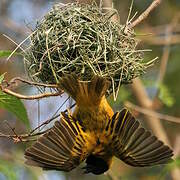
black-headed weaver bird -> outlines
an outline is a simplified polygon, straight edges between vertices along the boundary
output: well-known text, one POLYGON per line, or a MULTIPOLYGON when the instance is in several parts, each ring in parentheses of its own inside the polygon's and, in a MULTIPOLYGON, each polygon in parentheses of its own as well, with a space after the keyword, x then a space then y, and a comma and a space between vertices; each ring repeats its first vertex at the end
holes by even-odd
POLYGON ((29 148, 25 151, 26 164, 34 166, 38 166, 46 170, 51 170, 70 171, 76 167, 84 161, 86 162, 86 166, 83 168, 85 173, 101 174, 108 170, 112 163, 112 159, 114 156, 125 162, 126 164, 137 167, 144 167, 168 163, 173 155, 172 150, 161 141, 149 131, 145 130, 126 108, 121 111, 114 113, 107 101, 105 96, 106 92, 110 85, 109 81, 101 77, 96 76, 89 82, 80 82, 77 77, 70 75, 63 78, 60 82, 60 87, 72 97, 76 102, 75 112, 66 114, 62 112, 60 121, 56 121, 54 125, 47 133, 43 135, 29 148))

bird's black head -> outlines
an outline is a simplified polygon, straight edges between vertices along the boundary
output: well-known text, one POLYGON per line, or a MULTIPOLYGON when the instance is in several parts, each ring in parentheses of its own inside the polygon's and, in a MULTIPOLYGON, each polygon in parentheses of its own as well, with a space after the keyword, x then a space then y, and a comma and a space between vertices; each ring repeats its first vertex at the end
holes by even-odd
POLYGON ((82 168, 85 169, 84 173, 92 173, 96 175, 99 175, 103 173, 109 169, 108 163, 103 159, 94 155, 91 155, 87 157, 86 162, 86 166, 82 168))

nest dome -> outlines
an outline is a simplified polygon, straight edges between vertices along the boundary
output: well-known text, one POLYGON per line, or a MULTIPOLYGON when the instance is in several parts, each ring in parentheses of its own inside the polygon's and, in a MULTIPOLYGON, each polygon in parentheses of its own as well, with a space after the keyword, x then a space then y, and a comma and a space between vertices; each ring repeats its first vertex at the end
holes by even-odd
POLYGON ((59 4, 55 5, 53 9, 38 23, 30 38, 30 46, 26 49, 25 62, 29 76, 35 81, 50 84, 58 83, 59 79, 66 74, 74 73, 83 81, 89 81, 94 75, 98 75, 110 79, 113 84, 110 90, 115 89, 121 84, 131 83, 132 79, 142 74, 147 66, 147 64, 143 62, 142 51, 136 48, 138 42, 133 32, 127 33, 129 34, 124 33, 125 26, 111 20, 111 17, 117 12, 113 9, 104 11, 106 10, 100 8, 95 4, 91 5, 74 3, 65 5, 59 4))

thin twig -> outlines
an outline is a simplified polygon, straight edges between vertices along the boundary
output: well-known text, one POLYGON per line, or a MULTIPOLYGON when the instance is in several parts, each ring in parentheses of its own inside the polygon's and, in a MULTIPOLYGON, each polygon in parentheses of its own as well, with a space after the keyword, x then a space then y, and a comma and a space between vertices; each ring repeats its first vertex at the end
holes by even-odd
POLYGON ((31 131, 30 130, 29 137, 31 135, 37 130, 41 127, 48 124, 52 121, 60 116, 60 114, 57 115, 45 121, 41 124, 35 128, 31 131))
POLYGON ((25 83, 30 85, 41 86, 49 88, 56 88, 60 87, 56 84, 47 84, 34 82, 27 80, 24 79, 20 77, 16 77, 12 79, 9 83, 9 85, 14 84, 12 83, 16 83, 16 81, 21 81, 19 82, 25 83))
POLYGON ((132 109, 141 113, 145 115, 148 115, 149 116, 158 118, 164 120, 171 122, 180 123, 180 118, 167 115, 162 114, 149 109, 138 106, 132 103, 127 101, 126 103, 125 101, 125 106, 128 108, 132 109))
POLYGON ((147 18, 150 12, 158 6, 161 2, 161 0, 154 0, 148 8, 134 21, 129 25, 129 28, 132 29, 133 28, 140 23, 145 19, 147 18))
POLYGON ((6 121, 5 120, 7 127, 8 125, 9 130, 10 128, 14 135, 13 141, 14 140, 15 143, 22 142, 22 141, 21 137, 19 137, 15 130, 15 128, 12 128, 8 122, 6 121))
MULTIPOLYGON (((2 35, 12 42, 17 46, 18 46, 18 43, 17 43, 11 38, 5 34, 2 35)), ((23 48, 22 47, 18 47, 24 52, 25 52, 23 48)))
POLYGON ((154 35, 149 38, 150 37, 146 38, 148 37, 141 37, 142 40, 147 43, 153 45, 160 46, 164 45, 166 46, 167 44, 171 45, 180 44, 180 35, 176 34, 178 35, 174 34, 175 35, 171 34, 171 39, 168 43, 165 37, 161 35, 155 35, 154 37, 154 35))
MULTIPOLYGON (((50 123, 52 121, 60 116, 60 114, 59 114, 55 116, 49 119, 48 119, 37 127, 35 128, 31 131, 29 132, 31 133, 19 135, 16 133, 14 128, 11 128, 9 124, 8 128, 9 126, 10 128, 13 132, 13 135, 7 135, 0 132, 0 137, 8 138, 13 140, 15 143, 22 142, 26 142, 33 141, 36 139, 32 139, 30 138, 35 137, 41 135, 42 135, 48 132, 51 128, 48 129, 40 132, 35 133, 36 129, 37 130, 44 125, 46 125, 50 123)), ((70 108, 70 109, 74 107, 76 104, 74 103, 70 108)), ((68 110, 67 108, 64 112, 64 113, 68 112, 68 110)))
POLYGON ((5 138, 12 139, 15 143, 22 142, 26 142, 33 141, 36 139, 32 139, 30 138, 35 137, 46 133, 50 130, 48 128, 47 130, 43 131, 33 134, 25 134, 19 135, 15 134, 11 135, 7 135, 0 132, 0 136, 1 138, 5 138))
POLYGON ((32 36, 32 34, 33 34, 37 31, 35 31, 31 34, 26 38, 20 43, 17 45, 17 46, 12 52, 7 59, 7 62, 15 52, 20 48, 21 48, 21 45, 28 39, 32 36))
MULTIPOLYGON (((32 134, 38 129, 43 126, 48 124, 52 121, 60 116, 60 114, 59 114, 55 116, 49 119, 48 119, 41 124, 37 127, 32 130, 29 134, 31 135, 32 134)), ((70 108, 70 109, 74 107, 76 104, 74 103, 70 108)), ((64 112, 64 113, 68 112, 68 110, 67 108, 64 112)))
POLYGON ((37 31, 35 31, 28 36, 20 43, 17 45, 17 46, 12 52, 7 59, 7 61, 11 58, 14 53, 20 48, 21 48, 21 45, 35 33, 37 31))
MULTIPOLYGON (((53 118, 54 118, 60 109, 64 106, 67 101, 68 101, 69 97, 61 104, 60 108, 59 106, 57 111, 56 109, 56 111, 52 117, 53 118)), ((44 127, 52 121, 53 120, 51 120, 45 121, 45 124, 42 124, 39 126, 39 130, 41 131, 44 127), (44 125, 41 129, 40 128, 42 125, 44 125)), ((67 110, 68 112, 68 109, 67 110)))

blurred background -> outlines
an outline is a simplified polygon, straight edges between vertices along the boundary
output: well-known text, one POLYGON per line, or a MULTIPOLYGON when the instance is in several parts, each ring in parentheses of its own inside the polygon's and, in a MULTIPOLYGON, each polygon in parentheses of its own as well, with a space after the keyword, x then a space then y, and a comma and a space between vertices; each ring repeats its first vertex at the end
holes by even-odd
MULTIPOLYGON (((38 168, 34 168, 24 165, 24 159, 23 154, 25 149, 28 144, 24 143, 15 144, 11 139, 0 137, 0 180, 25 180, 54 180, 59 179, 63 180, 67 179, 71 180, 82 179, 108 180, 109 179, 135 180, 172 179, 178 180, 180 176, 178 169, 180 165, 180 161, 178 157, 180 153, 180 92, 180 82, 179 84, 180 73, 180 0, 164 0, 150 15, 145 21, 135 27, 135 31, 140 41, 139 48, 153 50, 145 53, 145 60, 150 60, 156 57, 159 57, 154 66, 148 69, 145 75, 139 79, 136 79, 132 85, 122 86, 119 93, 118 99, 115 103, 112 97, 109 97, 109 101, 115 110, 119 110, 124 106, 128 107, 133 113, 148 129, 152 131, 162 140, 171 146, 174 150, 176 160, 173 164, 149 168, 134 168, 126 165, 119 160, 115 159, 111 170, 104 175, 99 176, 89 175, 83 175, 81 166, 69 173, 53 171, 45 172, 38 168)), ((0 0, 0 50, 8 50, 12 51, 16 48, 17 44, 21 43, 32 31, 35 27, 37 21, 41 20, 44 15, 50 10, 54 3, 61 2, 61 3, 74 2, 69 0, 56 1, 50 0, 0 0)), ((67 98, 66 94, 61 97, 55 97, 41 100, 23 101, 27 110, 28 116, 32 129, 58 112, 62 111, 68 107, 72 102, 67 101, 65 105, 63 103, 67 98)), ((5 79, 9 80, 15 77, 21 77, 28 79, 25 73, 23 59, 21 56, 13 56, 7 62, 6 58, 0 57, 0 75, 6 72, 5 79)), ((12 130, 9 125, 19 134, 28 133, 27 126, 11 113, 0 107, 0 132, 6 134, 12 134, 12 130)), ((113 7, 118 10, 120 17, 120 23, 125 25, 130 6, 131 0, 122 1, 118 0, 113 0, 113 7)), ((151 4, 152 0, 134 0, 132 15, 138 13, 137 17, 151 4)), ((13 90, 23 94, 34 94, 38 93, 38 89, 21 83, 13 90)), ((104 0, 102 5, 112 7, 112 0, 104 0)), ((28 44, 28 41, 21 46, 25 49, 28 44)))

